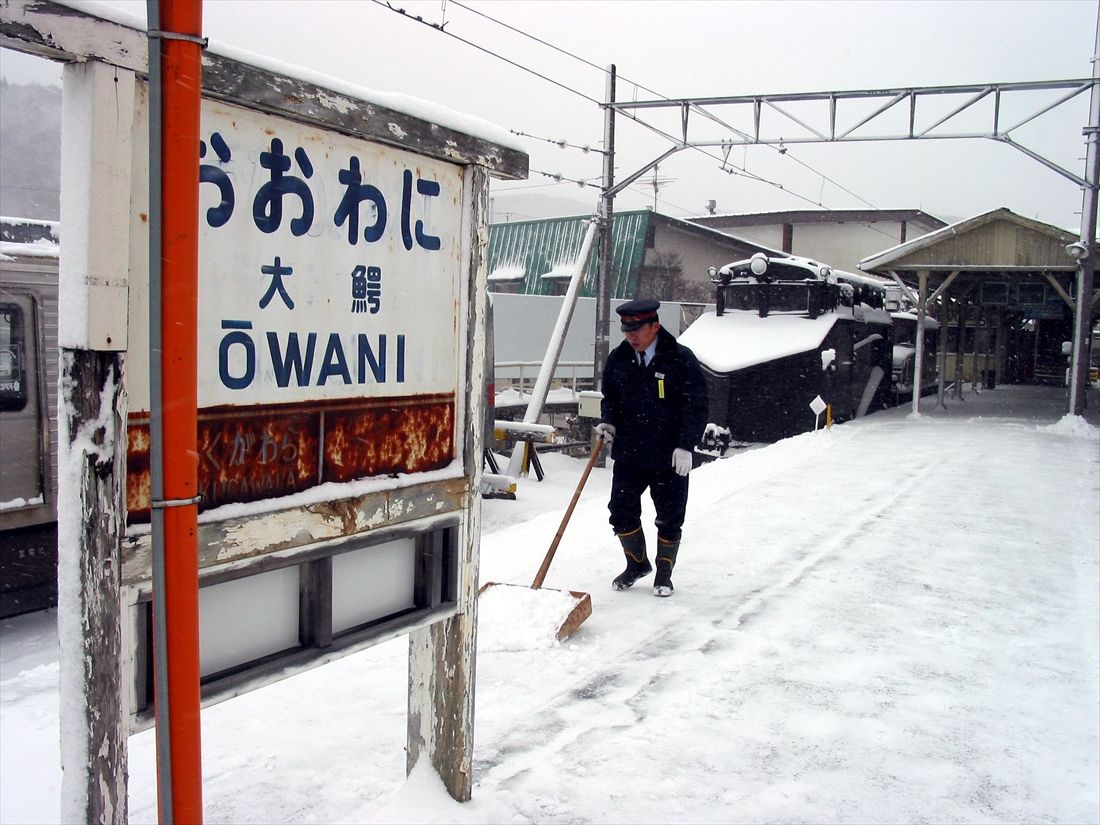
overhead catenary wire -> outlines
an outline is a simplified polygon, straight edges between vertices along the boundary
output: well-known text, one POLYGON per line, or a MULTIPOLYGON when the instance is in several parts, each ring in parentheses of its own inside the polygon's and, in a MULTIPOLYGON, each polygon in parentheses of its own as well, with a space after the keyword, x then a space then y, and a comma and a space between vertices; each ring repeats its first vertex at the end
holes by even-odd
MULTIPOLYGON (((402 16, 420 23, 470 46, 484 53, 543 80, 599 106, 605 103, 487 48, 446 30, 443 25, 430 22, 417 15, 412 15, 402 8, 395 7, 386 0, 371 0, 376 4, 402 16)), ((586 60, 519 30, 480 12, 471 9, 455 0, 451 0, 457 5, 499 25, 503 26, 582 62, 602 72, 606 70, 586 60)), ((678 138, 641 119, 634 113, 623 113, 626 117, 648 128, 667 140, 677 143, 682 143, 678 138)), ((781 185, 750 172, 737 166, 747 176, 800 198, 810 203, 816 203, 811 199, 801 195, 781 185)), ((701 147, 687 147, 715 160, 722 160, 701 147)), ((659 94, 639 84, 631 82, 636 86, 654 94, 659 94)))
POLYGON ((569 178, 559 173, 548 172, 532 168, 530 171, 553 179, 559 183, 568 182, 576 184, 583 187, 590 187, 598 189, 603 188, 599 185, 583 179, 577 179, 569 178))
MULTIPOLYGON (((493 17, 456 0, 448 0, 453 4, 473 14, 549 48, 600 72, 605 72, 606 68, 598 65, 587 59, 493 17)), ((791 154, 787 149, 780 147, 772 147, 777 151, 868 206, 877 210, 877 206, 838 182, 791 154)), ((786 192, 830 211, 834 211, 819 201, 798 194, 784 186, 749 172, 742 166, 732 164, 726 163, 740 170, 742 174, 765 184, 776 186, 786 192)), ((692 105, 692 110, 735 133, 740 131, 713 113, 697 105, 692 105)), ((664 100, 670 100, 669 97, 643 84, 620 75, 621 80, 664 100)), ((641 124, 650 126, 632 113, 619 112, 641 124)), ((708 156, 714 157, 700 147, 692 147, 708 156)), ((659 131, 667 138, 680 142, 675 137, 659 131)))
MULTIPOLYGON (((632 111, 619 113, 667 140, 684 148, 688 148, 718 162, 723 170, 732 175, 739 175, 777 189, 793 197, 830 212, 836 211, 816 200, 784 185, 752 172, 745 168, 709 152, 703 147, 687 145, 679 138, 641 119, 632 111)), ((601 107, 606 104, 582 92, 445 29, 445 23, 436 24, 394 6, 385 0, 371 0, 376 4, 451 37, 484 53, 601 107)), ((578 61, 601 72, 606 72, 605 68, 535 36, 507 24, 456 0, 447 0, 456 6, 578 61)), ((876 206, 802 161, 790 155, 786 149, 773 148, 872 208, 876 206)), ((693 103, 692 110, 737 134, 741 132, 712 113, 693 103)), ((638 82, 623 77, 625 82, 665 100, 671 99, 638 82)), ((868 228, 890 237, 887 233, 869 223, 864 223, 868 228)), ((560 145, 560 141, 536 138, 560 145)), ((684 209, 684 213, 691 214, 693 210, 684 209)), ((579 181, 571 181, 584 185, 592 185, 579 181)), ((558 176, 548 173, 540 173, 557 178, 558 176)))
POLYGON ((562 139, 547 138, 512 129, 510 129, 510 133, 520 136, 527 137, 556 145, 560 148, 571 148, 578 149, 585 153, 594 152, 602 155, 607 154, 605 150, 598 149, 587 144, 583 145, 574 144, 562 139))
POLYGON ((443 25, 430 22, 417 15, 413 15, 400 8, 394 6, 385 0, 371 0, 376 4, 402 16, 420 23, 489 55, 505 62, 514 67, 539 78, 570 93, 578 96, 592 103, 600 105, 601 101, 549 77, 478 44, 446 30, 443 25))

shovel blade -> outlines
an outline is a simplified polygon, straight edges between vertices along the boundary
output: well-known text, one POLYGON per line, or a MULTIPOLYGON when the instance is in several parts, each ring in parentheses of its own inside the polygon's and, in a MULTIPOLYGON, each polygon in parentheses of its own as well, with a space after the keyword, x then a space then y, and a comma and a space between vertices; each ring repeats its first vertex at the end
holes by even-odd
POLYGON ((576 604, 558 629, 556 635, 557 641, 563 641, 573 634, 592 613, 591 597, 588 593, 577 591, 567 591, 578 600, 576 604))
POLYGON ((591 597, 588 593, 579 591, 563 591, 550 588, 532 588, 525 585, 520 585, 505 583, 487 582, 479 588, 479 596, 485 593, 489 588, 498 587, 504 587, 521 588, 528 591, 535 590, 549 591, 555 593, 567 593, 573 599, 573 604, 570 610, 560 622, 555 632, 555 638, 559 641, 563 641, 570 637, 592 613, 591 597))

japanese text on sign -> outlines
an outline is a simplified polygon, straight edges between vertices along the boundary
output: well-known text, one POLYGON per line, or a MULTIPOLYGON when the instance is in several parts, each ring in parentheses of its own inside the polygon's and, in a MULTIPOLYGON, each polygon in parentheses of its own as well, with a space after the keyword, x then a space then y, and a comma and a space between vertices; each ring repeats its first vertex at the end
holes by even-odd
POLYGON ((287 403, 327 399, 401 396, 454 391, 458 379, 454 342, 459 279, 462 170, 403 151, 324 132, 323 137, 304 125, 205 101, 200 148, 200 405, 287 403))

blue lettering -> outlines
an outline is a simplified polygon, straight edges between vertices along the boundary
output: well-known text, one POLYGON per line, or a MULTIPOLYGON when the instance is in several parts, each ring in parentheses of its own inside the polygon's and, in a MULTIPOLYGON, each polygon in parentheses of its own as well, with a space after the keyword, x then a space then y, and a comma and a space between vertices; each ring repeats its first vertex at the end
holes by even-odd
POLYGON ((238 390, 247 388, 254 381, 256 359, 254 342, 251 336, 242 330, 252 330, 252 323, 247 321, 223 320, 221 327, 232 331, 224 335, 219 347, 219 374, 222 384, 230 389, 238 390), (230 348, 235 345, 243 347, 244 365, 243 375, 235 376, 230 373, 230 348))
MULTIPOLYGON (((287 196, 297 197, 301 204, 301 215, 290 222, 292 234, 297 237, 305 234, 313 223, 314 203, 312 194, 304 180, 286 174, 292 167, 290 157, 284 154, 282 141, 278 138, 272 138, 269 151, 260 152, 260 166, 269 170, 269 180, 260 187, 253 202, 253 216, 256 227, 265 233, 273 233, 281 226, 283 212, 283 198, 287 196)), ((294 156, 305 177, 309 179, 313 174, 313 167, 304 149, 298 148, 294 152, 294 156)))
POLYGON ((385 363, 386 349, 386 335, 380 335, 378 342, 378 358, 376 359, 366 335, 358 334, 358 383, 362 384, 366 383, 366 369, 368 365, 376 383, 384 383, 386 379, 386 367, 385 363))
MULTIPOLYGON (((220 166, 209 164, 200 164, 200 183, 212 183, 218 188, 220 202, 217 207, 212 207, 207 210, 207 223, 214 228, 219 227, 227 223, 233 212, 235 204, 235 196, 230 178, 220 166)), ((231 159, 231 150, 220 133, 214 132, 211 136, 210 144, 222 165, 227 164, 231 159)), ((206 141, 200 141, 200 159, 205 157, 207 153, 206 141)))
POLYGON ((351 156, 348 169, 341 169, 338 175, 339 182, 347 187, 333 217, 336 227, 347 223, 349 244, 357 244, 359 221, 359 204, 366 200, 372 204, 374 212, 374 223, 364 229, 364 239, 369 243, 379 240, 384 233, 387 217, 386 203, 383 194, 374 185, 363 185, 359 157, 351 156))
MULTIPOLYGON (((441 241, 438 237, 426 234, 424 230, 424 221, 417 220, 415 226, 415 234, 418 245, 427 250, 434 251, 441 249, 441 241)), ((432 181, 417 179, 417 193, 434 198, 440 194, 440 184, 436 181, 432 181)))
POLYGON ((397 337, 397 383, 404 383, 405 379, 405 335, 400 333, 397 337))
MULTIPOLYGON (((232 390, 244 390, 253 385, 257 377, 257 341, 265 338, 270 357, 272 373, 279 388, 310 386, 316 359, 318 338, 325 333, 309 332, 280 332, 252 333, 253 322, 240 320, 223 320, 220 327, 225 331, 219 345, 219 375, 222 385, 232 390)), ((337 332, 327 334, 327 340, 314 385, 323 386, 331 380, 338 381, 346 385, 371 383, 384 384, 390 375, 399 384, 406 382, 406 334, 396 334, 396 347, 390 347, 387 334, 381 334, 372 339, 361 332, 354 337, 356 371, 353 380, 343 340, 337 332)))
POLYGON ((278 386, 284 388, 289 386, 292 371, 298 387, 307 386, 312 369, 316 339, 316 333, 308 333, 304 363, 300 350, 297 333, 289 333, 285 353, 281 352, 277 332, 267 332, 267 340, 271 355, 272 365, 278 386))
POLYGON ((412 234, 410 230, 410 221, 412 189, 412 182, 413 176, 411 170, 404 170, 403 175, 403 183, 401 209, 401 232, 403 244, 406 250, 411 250, 413 247, 413 241, 412 234))
POLYGON ((341 342, 338 333, 330 333, 324 357, 324 362, 317 379, 317 387, 325 384, 330 376, 335 375, 342 378, 345 384, 351 384, 352 382, 341 342))

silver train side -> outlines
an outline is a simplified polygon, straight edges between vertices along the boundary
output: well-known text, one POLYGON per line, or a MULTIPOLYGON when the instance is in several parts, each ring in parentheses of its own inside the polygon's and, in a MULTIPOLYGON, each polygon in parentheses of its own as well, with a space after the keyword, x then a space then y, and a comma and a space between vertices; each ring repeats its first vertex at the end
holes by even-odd
POLYGON ((0 618, 56 604, 57 389, 58 385, 58 250, 56 223, 5 218, 0 223, 0 451, 3 455, 0 473, 0 618))
POLYGON ((760 253, 749 259, 734 262, 710 273, 716 288, 716 312, 702 315, 679 339, 698 356, 707 379, 710 411, 707 431, 697 451, 716 458, 733 446, 755 443, 770 443, 825 425, 829 416, 834 424, 858 418, 897 402, 902 394, 894 382, 893 318, 887 307, 887 291, 883 282, 866 276, 836 271, 813 260, 791 256, 767 256, 760 253), (819 397, 829 408, 819 415, 812 405, 819 397))

